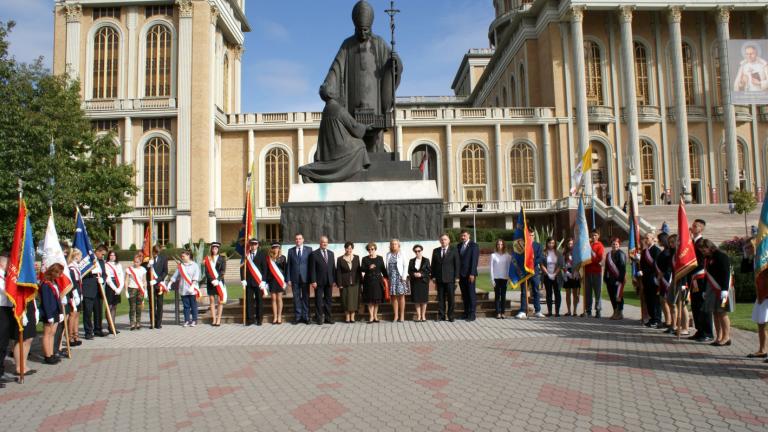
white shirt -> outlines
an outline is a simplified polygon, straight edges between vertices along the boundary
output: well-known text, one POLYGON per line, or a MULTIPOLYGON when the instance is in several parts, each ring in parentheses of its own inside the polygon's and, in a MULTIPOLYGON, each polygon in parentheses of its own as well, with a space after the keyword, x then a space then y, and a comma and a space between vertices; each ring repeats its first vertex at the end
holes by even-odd
POLYGON ((554 281, 554 275, 558 262, 557 252, 551 251, 547 252, 546 262, 547 272, 550 279, 554 281))
POLYGON ((509 269, 511 262, 511 255, 507 253, 499 254, 497 251, 491 254, 490 267, 491 279, 508 279, 509 269))
POLYGON ((126 271, 126 284, 127 288, 137 289, 140 288, 135 281, 131 272, 132 270, 141 285, 142 289, 146 287, 146 269, 142 267, 130 267, 130 269, 126 271))
POLYGON ((13 305, 8 298, 6 293, 5 282, 5 278, 6 274, 4 270, 0 270, 0 307, 13 307, 13 305))

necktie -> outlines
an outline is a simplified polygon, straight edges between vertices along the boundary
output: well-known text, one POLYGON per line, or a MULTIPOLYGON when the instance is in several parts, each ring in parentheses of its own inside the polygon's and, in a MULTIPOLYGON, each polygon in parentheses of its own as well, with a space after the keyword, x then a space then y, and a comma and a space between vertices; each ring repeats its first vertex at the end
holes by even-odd
POLYGON ((446 250, 445 248, 442 249, 441 258, 443 258, 445 256, 446 250))
POLYGON ((297 250, 298 254, 298 257, 300 260, 301 256, 301 249, 303 248, 298 248, 297 250))
POLYGON ((326 251, 324 248, 322 252, 324 260, 327 264, 328 260, 327 255, 326 252, 326 251))

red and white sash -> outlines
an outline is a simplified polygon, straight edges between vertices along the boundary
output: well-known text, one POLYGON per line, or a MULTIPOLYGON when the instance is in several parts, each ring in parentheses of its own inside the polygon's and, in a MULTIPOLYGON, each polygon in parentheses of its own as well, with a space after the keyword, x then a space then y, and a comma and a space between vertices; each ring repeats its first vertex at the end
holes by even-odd
MULTIPOLYGON (((715 279, 711 275, 709 272, 706 272, 706 278, 708 286, 712 289, 718 300, 720 296, 723 289, 715 279)), ((729 267, 729 276, 728 274, 729 282, 728 281, 729 287, 725 288, 729 291, 729 295, 735 284, 733 273, 733 269, 729 267)), ((724 309, 730 300, 728 296, 726 299, 722 301, 722 306, 724 309)))
POLYGON ((646 248, 643 252, 642 258, 645 263, 649 266, 651 266, 655 265, 654 260, 651 254, 650 253, 650 247, 646 248))
POLYGON ((135 284, 136 284, 142 299, 146 298, 146 292, 139 280, 132 267, 128 267, 128 271, 130 274, 135 284))
POLYGON ((218 285, 215 287, 218 295, 222 303, 226 303, 228 296, 227 288, 225 284, 219 278, 219 274, 214 265, 211 261, 209 256, 205 256, 204 262, 208 275, 212 282, 214 279, 219 281, 218 285))
POLYGON ((158 294, 163 295, 169 291, 165 282, 158 280, 158 276, 156 271, 153 265, 149 266, 150 270, 150 280, 155 281, 155 285, 158 289, 158 294))
POLYGON ((267 262, 270 271, 273 276, 276 280, 281 289, 285 289, 285 280, 284 276, 279 268, 276 264, 272 258, 268 258, 267 262))
POLYGON ((199 288, 195 285, 193 283, 191 279, 186 273, 183 262, 178 265, 178 269, 179 273, 184 280, 193 290, 196 298, 200 298, 201 294, 199 288))
POLYGON ((115 281, 116 293, 120 293, 122 286, 122 281, 120 275, 119 276, 117 269, 109 262, 107 261, 105 262, 106 266, 113 276, 113 280, 115 281))
POLYGON ((251 258, 251 253, 246 253, 246 266, 248 271, 255 280, 259 286, 262 282, 263 278, 260 271, 251 258))

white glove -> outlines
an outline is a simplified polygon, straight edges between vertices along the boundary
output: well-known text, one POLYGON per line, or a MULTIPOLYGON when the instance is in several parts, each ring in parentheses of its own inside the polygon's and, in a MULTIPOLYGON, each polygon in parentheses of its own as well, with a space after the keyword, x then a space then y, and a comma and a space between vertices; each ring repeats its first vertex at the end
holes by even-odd
POLYGON ((64 320, 64 314, 59 314, 59 322, 63 322, 64 320))
POLYGON ((261 282, 260 287, 263 290, 267 290, 268 288, 268 284, 265 282, 261 282))
POLYGON ((246 280, 242 280, 241 283, 244 288, 247 287, 247 282, 246 280))
POLYGON ((212 284, 214 287, 218 287, 220 285, 220 281, 218 280, 214 280, 213 279, 212 284))
POLYGON ((61 296, 60 300, 61 304, 65 306, 67 303, 67 297, 65 296, 61 296))
POLYGON ((54 323, 54 318, 50 318, 46 321, 51 324, 54 323))
POLYGON ((725 301, 728 297, 728 290, 722 290, 720 295, 721 299, 721 301, 725 301))
POLYGON ((91 271, 91 273, 97 275, 101 275, 102 271, 100 265, 96 264, 91 271))
POLYGON ((103 285, 104 284, 104 280, 100 275, 99 277, 98 275, 97 280, 100 285, 103 285))
POLYGON ((25 312, 22 316, 22 326, 25 327, 26 327, 28 323, 28 319, 26 314, 25 312))
POLYGON ((74 290, 73 295, 73 301, 75 305, 75 306, 79 306, 81 302, 81 298, 78 292, 74 290))
POLYGON ((150 283, 151 286, 155 286, 157 283, 157 281, 155 280, 151 280, 150 283))
POLYGON ((637 274, 638 277, 642 277, 643 276, 643 272, 642 271, 638 271, 637 274))
POLYGON ((129 299, 130 299, 129 291, 127 288, 125 291, 126 298, 129 299))
POLYGON ((154 263, 154 259, 150 259, 148 263, 151 267, 154 263))

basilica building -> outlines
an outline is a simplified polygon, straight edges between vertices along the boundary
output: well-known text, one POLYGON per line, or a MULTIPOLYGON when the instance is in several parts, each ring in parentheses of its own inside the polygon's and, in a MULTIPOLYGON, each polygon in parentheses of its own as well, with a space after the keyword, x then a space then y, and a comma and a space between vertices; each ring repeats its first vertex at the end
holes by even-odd
MULTIPOLYGON (((699 204, 726 202, 729 192, 744 188, 763 198, 768 147, 768 106, 729 104, 731 83, 725 60, 728 39, 768 39, 768 9, 763 1, 492 0, 478 3, 476 7, 495 7, 496 17, 489 25, 487 49, 468 47, 451 84, 454 95, 441 97, 398 97, 397 127, 385 134, 385 147, 416 168, 427 158, 427 181, 434 181, 444 201, 444 226, 457 228, 470 216, 465 210, 483 204, 477 225, 509 228, 521 206, 534 215, 572 207, 570 174, 584 153, 591 148, 593 169, 586 183, 591 202, 604 218, 619 217, 629 190, 637 194, 642 204, 655 205, 680 196, 699 204)), ((321 112, 241 112, 241 63, 245 32, 250 31, 243 0, 184 0, 168 1, 56 0, 53 73, 67 73, 81 81, 83 108, 98 133, 113 132, 124 163, 134 164, 138 189, 133 212, 121 216, 113 240, 123 248, 139 244, 152 207, 160 241, 177 245, 199 239, 233 242, 241 225, 247 176, 254 161, 260 239, 280 239, 280 205, 288 199, 292 185, 299 183, 298 168, 314 159, 321 112)))

